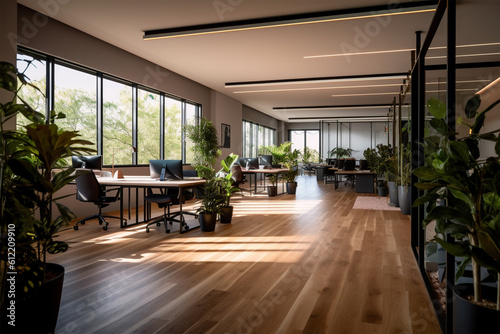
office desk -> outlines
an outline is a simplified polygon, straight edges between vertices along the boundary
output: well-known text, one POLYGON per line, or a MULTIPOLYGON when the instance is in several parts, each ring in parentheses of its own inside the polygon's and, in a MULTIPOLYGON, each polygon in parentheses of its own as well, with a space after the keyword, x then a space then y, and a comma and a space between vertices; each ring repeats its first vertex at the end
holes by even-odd
MULTIPOLYGON (((102 186, 115 186, 119 187, 120 197, 120 216, 121 220, 120 227, 124 227, 128 226, 127 222, 123 223, 123 192, 124 188, 129 188, 129 201, 130 199, 130 189, 133 188, 138 189, 142 188, 145 194, 147 188, 164 188, 162 189, 174 188, 179 190, 179 219, 181 222, 180 233, 183 233, 183 226, 186 230, 190 230, 186 223, 184 227, 185 222, 184 221, 182 208, 183 196, 183 189, 196 187, 204 184, 207 180, 196 178, 185 178, 184 180, 170 181, 160 181, 156 179, 153 179, 148 176, 126 176, 122 179, 116 179, 109 177, 102 177, 96 178, 102 186)), ((146 210, 146 206, 144 204, 143 221, 139 221, 138 210, 137 211, 138 203, 138 196, 136 196, 136 220, 135 224, 143 223, 150 220, 150 214, 149 210, 146 210)), ((130 202, 129 204, 129 217, 130 215, 130 202)))
POLYGON ((376 172, 365 170, 361 170, 347 171, 339 170, 335 168, 331 168, 331 170, 335 170, 334 178, 335 182, 335 189, 338 189, 338 176, 346 175, 350 175, 356 177, 356 192, 361 193, 373 193, 375 190, 374 183, 376 180, 376 172))
MULTIPOLYGON (((250 192, 252 192, 252 174, 254 178, 254 189, 253 193, 257 193, 257 175, 260 174, 278 174, 283 173, 288 171, 288 169, 284 168, 274 168, 270 169, 242 169, 243 174, 246 174, 250 176, 250 192)), ((281 194, 284 193, 284 182, 282 182, 282 190, 283 190, 281 194)), ((265 177, 264 179, 264 188, 265 186, 265 177)))

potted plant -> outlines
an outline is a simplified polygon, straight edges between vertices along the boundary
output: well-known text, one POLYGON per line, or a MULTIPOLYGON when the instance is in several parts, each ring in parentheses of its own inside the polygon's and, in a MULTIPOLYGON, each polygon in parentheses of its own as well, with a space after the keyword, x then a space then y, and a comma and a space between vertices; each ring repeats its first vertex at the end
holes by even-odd
POLYGON ((0 87, 4 90, 12 92, 12 101, 0 104, 1 144, 0 160, 1 172, 1 228, 2 292, 12 288, 11 282, 15 279, 15 296, 2 293, 1 318, 3 332, 54 332, 57 320, 64 276, 64 267, 53 263, 47 263, 47 253, 54 254, 65 252, 68 248, 68 243, 54 239, 61 227, 68 224, 75 216, 68 208, 56 202, 55 193, 75 178, 72 167, 56 172, 55 169, 65 165, 64 159, 78 153, 90 153, 94 151, 84 147, 93 143, 77 139, 79 133, 60 130, 55 123, 56 119, 65 117, 63 113, 57 114, 52 110, 48 124, 44 123, 43 115, 32 109, 18 94, 23 85, 35 86, 29 84, 27 78, 11 64, 0 61, 0 87), (32 123, 25 126, 23 131, 5 129, 5 123, 15 116, 23 115, 32 123), (10 319, 11 309, 15 309, 15 317, 10 319), (57 217, 53 209, 54 204, 60 213, 57 217), (17 80, 22 83, 18 87, 17 80))
POLYGON ((274 145, 270 145, 268 146, 261 146, 259 150, 259 154, 265 155, 269 154, 272 155, 273 159, 273 165, 275 166, 280 165, 280 166, 284 163, 286 155, 285 148, 286 145, 280 145, 278 146, 274 145))
POLYGON ((399 207, 398 192, 399 165, 398 160, 398 156, 392 153, 386 161, 387 170, 385 175, 388 186, 389 198, 390 202, 389 203, 390 206, 399 207))
POLYGON ((411 205, 410 201, 411 187, 411 179, 412 173, 411 160, 411 150, 410 143, 406 145, 401 145, 399 157, 398 170, 398 176, 396 180, 398 185, 398 200, 399 204, 402 214, 407 215, 411 214, 411 205))
POLYGON ((297 185, 296 178, 298 171, 298 160, 300 156, 300 151, 296 149, 292 150, 291 144, 290 142, 286 142, 281 144, 285 153, 283 165, 283 168, 286 168, 288 170, 282 175, 286 182, 287 192, 289 194, 295 194, 297 185))
POLYGON ((271 197, 277 196, 277 186, 278 174, 274 174, 274 173, 269 175, 269 182, 272 184, 267 186, 268 196, 271 197))
POLYGON ((239 156, 232 153, 221 161, 222 168, 217 175, 220 181, 221 189, 225 196, 225 200, 224 205, 221 206, 220 221, 222 223, 231 223, 233 211, 233 206, 230 205, 230 201, 231 195, 235 192, 240 190, 239 188, 234 186, 234 181, 232 177, 233 175, 231 171, 233 166, 238 160, 239 156))
POLYGON ((456 133, 449 130, 444 118, 446 114, 446 105, 435 98, 428 101, 428 109, 434 117, 429 123, 437 134, 424 138, 425 165, 416 169, 414 173, 419 179, 418 188, 427 192, 414 202, 414 206, 427 205, 427 215, 424 221, 424 225, 436 220, 436 235, 434 239, 449 253, 462 258, 456 275, 456 279, 462 276, 467 266, 472 264, 473 286, 455 285, 454 290, 455 297, 453 321, 455 329, 470 333, 500 332, 500 293, 497 284, 496 299, 496 310, 480 305, 480 301, 486 297, 487 287, 481 285, 481 265, 497 276, 497 283, 500 276, 500 143, 499 129, 485 133, 480 133, 485 121, 487 112, 500 102, 500 100, 483 109, 478 115, 477 111, 481 103, 480 97, 476 95, 466 105, 466 116, 475 119, 470 128, 470 134, 462 138, 456 138, 456 133), (484 159, 480 158, 480 143, 486 140, 495 142, 495 155, 484 159), (469 301, 460 292, 472 290, 473 301, 469 301), (445 239, 448 234, 456 239, 456 243, 450 243, 445 239), (439 200, 444 205, 436 205, 439 200))
POLYGON ((391 145, 379 144, 376 147, 376 158, 375 162, 371 161, 376 165, 372 167, 377 175, 377 190, 379 196, 387 196, 388 191, 386 179, 386 176, 388 168, 388 161, 392 154, 392 150, 391 145))
POLYGON ((188 138, 193 142, 192 149, 194 153, 194 158, 193 165, 198 174, 199 177, 209 180, 215 177, 215 171, 213 167, 218 157, 220 156, 221 152, 219 148, 217 131, 212 122, 203 117, 198 119, 194 124, 189 124, 185 125, 184 129, 188 138))
POLYGON ((334 157, 335 165, 336 168, 342 169, 343 167, 343 163, 344 159, 350 157, 352 153, 352 149, 350 148, 334 147, 330 152, 330 157, 334 157))
POLYGON ((201 230, 204 232, 209 232, 214 231, 217 219, 217 215, 221 213, 222 206, 226 204, 226 195, 222 189, 221 178, 212 178, 214 179, 207 180, 203 188, 203 195, 200 204, 201 204, 197 210, 201 230))

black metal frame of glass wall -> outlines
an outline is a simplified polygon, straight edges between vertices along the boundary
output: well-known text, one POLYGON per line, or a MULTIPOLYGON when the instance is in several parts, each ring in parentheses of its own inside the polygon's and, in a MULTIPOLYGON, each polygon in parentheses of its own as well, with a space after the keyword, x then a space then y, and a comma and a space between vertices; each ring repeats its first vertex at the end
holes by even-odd
MULTIPOLYGON (((181 128, 183 128, 186 122, 186 103, 194 105, 196 109, 195 117, 202 117, 202 106, 198 103, 136 83, 83 66, 24 47, 18 45, 18 53, 30 56, 36 59, 40 59, 46 61, 46 89, 44 93, 46 98, 45 114, 47 121, 50 119, 50 111, 54 109, 55 101, 55 82, 54 77, 55 65, 59 65, 96 76, 96 144, 97 154, 103 155, 103 80, 107 79, 128 85, 132 88, 132 146, 137 149, 138 141, 138 120, 137 95, 139 89, 151 92, 157 94, 161 97, 160 102, 160 155, 160 159, 164 159, 164 144, 165 118, 164 114, 165 102, 164 98, 171 98, 181 103, 181 128)), ((181 156, 184 163, 186 163, 186 156, 185 133, 182 131, 181 150, 181 156)), ((132 152, 132 165, 119 165, 122 166, 134 166, 138 165, 137 152, 132 152)))
MULTIPOLYGON (((500 62, 464 63, 456 64, 456 0, 440 0, 424 42, 420 40, 421 32, 416 32, 416 49, 417 57, 411 73, 411 89, 412 93, 411 102, 411 118, 412 170, 424 164, 424 156, 422 147, 418 143, 423 142, 425 122, 425 83, 426 71, 433 70, 446 70, 446 105, 447 111, 446 120, 450 129, 455 131, 456 109, 456 69, 500 67, 500 62), (447 60, 445 65, 425 65, 425 57, 442 19, 446 15, 447 17, 446 27, 447 41, 447 60)), ((431 297, 434 293, 425 269, 425 232, 422 224, 425 214, 423 206, 411 208, 411 245, 421 273, 431 297)), ((446 315, 440 308, 439 304, 433 302, 443 333, 449 334, 453 332, 453 297, 454 275, 446 275, 446 315)), ((446 273, 455 273, 455 257, 446 252, 446 273)), ((423 192, 412 186, 411 191, 411 201, 423 195, 423 192)), ((419 181, 413 174, 412 179, 412 185, 419 181)), ((446 241, 455 242, 449 234, 446 241)))

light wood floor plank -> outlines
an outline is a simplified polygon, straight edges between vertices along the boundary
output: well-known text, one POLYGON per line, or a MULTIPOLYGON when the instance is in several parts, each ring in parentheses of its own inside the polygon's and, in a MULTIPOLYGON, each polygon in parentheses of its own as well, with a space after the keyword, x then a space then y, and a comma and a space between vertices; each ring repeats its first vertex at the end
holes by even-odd
MULTIPOLYGON (((59 239, 68 241, 71 248, 67 253, 50 256, 49 260, 65 265, 66 271, 61 309, 56 333, 214 333, 297 333, 441 333, 440 329, 410 246, 410 219, 397 211, 351 209, 358 195, 352 187, 343 185, 335 192, 333 184, 324 185, 312 176, 300 176, 297 195, 285 195, 269 198, 265 194, 233 196, 234 214, 232 224, 217 224, 215 232, 201 232, 198 228, 181 235, 175 223, 171 234, 166 234, 163 226, 151 226, 151 233, 146 233, 144 225, 130 226, 121 230, 117 221, 112 219, 106 232, 93 220, 74 231, 71 227, 59 233, 59 239)), ((193 217, 187 217, 188 225, 197 225, 193 217)), ((193 209, 197 205, 192 200, 186 208, 193 209)), ((160 215, 162 210, 154 209, 153 215, 160 215)))

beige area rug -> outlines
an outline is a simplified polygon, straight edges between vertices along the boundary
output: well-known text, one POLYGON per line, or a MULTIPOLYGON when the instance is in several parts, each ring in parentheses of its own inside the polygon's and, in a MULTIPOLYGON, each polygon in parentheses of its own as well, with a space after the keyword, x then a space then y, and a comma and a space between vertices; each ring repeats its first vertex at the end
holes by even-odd
POLYGON ((396 210, 400 211, 400 207, 392 207, 388 205, 389 200, 388 197, 374 197, 362 196, 358 196, 353 206, 353 209, 379 210, 396 210))

